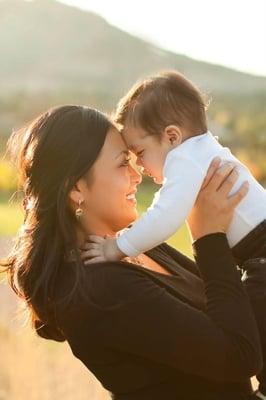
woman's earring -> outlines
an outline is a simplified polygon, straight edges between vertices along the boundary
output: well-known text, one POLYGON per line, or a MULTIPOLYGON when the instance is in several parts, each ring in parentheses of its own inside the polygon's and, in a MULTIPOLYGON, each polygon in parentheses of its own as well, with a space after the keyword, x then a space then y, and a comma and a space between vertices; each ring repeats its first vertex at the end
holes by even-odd
POLYGON ((81 200, 79 200, 78 205, 78 207, 75 211, 76 218, 79 220, 82 216, 84 212, 82 208, 81 209, 81 204, 84 202, 81 200))

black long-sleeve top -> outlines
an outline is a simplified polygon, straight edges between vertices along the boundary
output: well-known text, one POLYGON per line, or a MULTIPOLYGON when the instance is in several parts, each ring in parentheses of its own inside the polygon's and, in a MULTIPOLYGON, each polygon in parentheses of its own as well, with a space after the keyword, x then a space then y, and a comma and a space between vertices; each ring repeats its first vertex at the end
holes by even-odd
MULTIPOLYGON (((250 378, 262 369, 261 347, 257 327, 249 301, 235 264, 225 235, 220 233, 205 236, 194 243, 194 251, 197 264, 166 244, 161 245, 146 253, 174 275, 167 275, 124 262, 109 262, 94 264, 86 267, 84 284, 88 294, 87 298, 76 296, 75 302, 63 311, 58 310, 58 321, 75 356, 80 359, 112 395, 115 400, 196 400, 247 400, 251 391, 250 378)), ((70 274, 65 274, 60 284, 67 293, 72 284, 70 274)))

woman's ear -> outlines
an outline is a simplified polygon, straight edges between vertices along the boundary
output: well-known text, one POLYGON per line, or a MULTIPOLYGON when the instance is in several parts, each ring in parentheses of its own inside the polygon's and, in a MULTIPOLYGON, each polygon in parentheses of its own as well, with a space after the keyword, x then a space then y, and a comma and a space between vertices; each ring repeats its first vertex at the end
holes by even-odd
POLYGON ((79 202, 83 202, 84 201, 84 197, 81 189, 81 185, 79 180, 72 188, 69 193, 69 200, 75 204, 79 204, 79 202))
POLYGON ((167 143, 170 147, 175 147, 182 143, 183 139, 183 137, 181 129, 176 125, 168 125, 164 130, 162 136, 163 134, 163 138, 167 143))

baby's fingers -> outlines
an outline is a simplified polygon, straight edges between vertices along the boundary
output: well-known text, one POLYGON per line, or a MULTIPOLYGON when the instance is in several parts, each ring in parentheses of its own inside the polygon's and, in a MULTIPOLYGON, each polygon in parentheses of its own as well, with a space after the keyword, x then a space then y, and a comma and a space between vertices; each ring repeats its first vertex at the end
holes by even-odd
POLYGON ((94 249, 98 249, 102 246, 98 243, 87 242, 85 243, 84 243, 81 249, 83 251, 85 251, 94 249))
POLYGON ((89 235, 88 237, 88 241, 96 243, 100 243, 99 244, 103 242, 104 242, 105 239, 99 236, 95 235, 89 235))
POLYGON ((91 259, 87 260, 84 261, 84 265, 94 264, 95 263, 103 262, 105 261, 103 257, 101 256, 97 256, 99 257, 95 257, 91 259))
POLYGON ((90 249, 92 250, 84 251, 81 253, 81 259, 83 260, 90 259, 95 257, 102 256, 102 254, 100 250, 101 249, 90 249))

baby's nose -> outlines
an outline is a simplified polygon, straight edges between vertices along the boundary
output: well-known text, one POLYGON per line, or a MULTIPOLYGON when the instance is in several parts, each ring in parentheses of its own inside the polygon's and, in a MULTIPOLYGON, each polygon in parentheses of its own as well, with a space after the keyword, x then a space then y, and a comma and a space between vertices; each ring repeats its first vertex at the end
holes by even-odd
POLYGON ((134 183, 138 185, 139 184, 142 182, 142 176, 140 172, 135 169, 131 169, 133 170, 132 173, 132 179, 134 182, 134 183))
POLYGON ((142 167, 143 164, 142 163, 141 159, 137 158, 136 160, 136 164, 141 167, 142 167))

